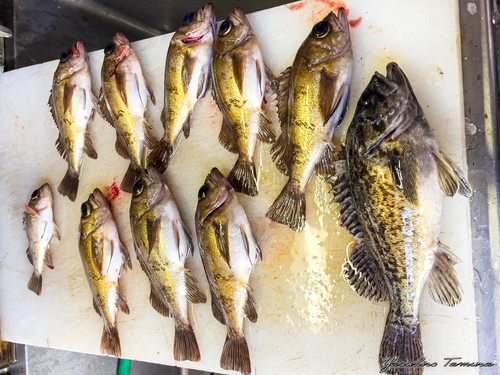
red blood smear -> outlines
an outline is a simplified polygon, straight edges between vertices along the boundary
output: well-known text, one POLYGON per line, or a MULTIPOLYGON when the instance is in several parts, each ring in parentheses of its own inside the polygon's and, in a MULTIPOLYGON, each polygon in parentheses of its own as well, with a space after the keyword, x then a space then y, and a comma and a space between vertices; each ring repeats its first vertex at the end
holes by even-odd
POLYGON ((358 27, 361 22, 363 18, 361 17, 360 17, 355 20, 350 20, 349 22, 349 26, 350 24, 351 28, 355 28, 358 27))
POLYGON ((299 10, 305 6, 305 2, 301 2, 299 3, 286 5, 287 8, 293 11, 299 10))
POLYGON ((318 1, 327 5, 332 8, 331 11, 335 12, 339 10, 337 9, 344 8, 347 16, 348 14, 349 16, 349 10, 346 5, 344 1, 338 0, 318 0, 318 1))
POLYGON ((121 191, 119 187, 116 182, 117 177, 115 177, 111 186, 105 186, 105 197, 111 210, 113 209, 113 203, 119 196, 121 191))
POLYGON ((268 103, 265 97, 263 97, 263 100, 266 105, 268 103))

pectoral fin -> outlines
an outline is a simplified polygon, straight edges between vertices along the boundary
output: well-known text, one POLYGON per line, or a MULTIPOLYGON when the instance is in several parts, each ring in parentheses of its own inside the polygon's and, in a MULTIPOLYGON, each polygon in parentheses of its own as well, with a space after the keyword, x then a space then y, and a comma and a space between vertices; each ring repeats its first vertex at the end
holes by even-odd
POLYGON ((73 85, 69 85, 67 82, 64 87, 63 100, 63 110, 65 114, 69 109, 70 109, 73 96, 75 90, 75 86, 73 85))
POLYGON ((415 206, 417 206, 419 201, 417 185, 418 169, 418 162, 411 149, 399 148, 387 148, 388 161, 393 181, 400 191, 402 191, 408 201, 415 206))
POLYGON ((197 61, 196 57, 192 57, 188 55, 190 54, 185 54, 185 55, 182 67, 182 79, 184 91, 186 93, 188 92, 196 65, 197 61))
POLYGON ((248 228, 240 226, 240 230, 243 240, 247 254, 251 263, 251 264, 255 264, 256 260, 259 255, 262 261, 262 252, 257 238, 249 226, 248 228))
POLYGON ((241 54, 235 53, 233 55, 233 73, 235 81, 241 95, 244 96, 244 88, 245 70, 245 66, 244 62, 245 56, 241 54))
POLYGON ((472 194, 472 189, 460 168, 445 154, 439 151, 434 151, 433 154, 437 164, 439 175, 439 181, 441 189, 447 196, 451 196, 455 195, 457 191, 462 195, 469 198, 472 194))
POLYGON ((213 223, 217 245, 221 255, 225 260, 230 269, 231 268, 230 259, 230 250, 228 225, 228 221, 224 220, 226 221, 220 222, 215 222, 213 223))
POLYGON ((147 218, 146 226, 147 236, 149 246, 149 250, 148 257, 150 256, 152 251, 156 249, 157 252, 159 248, 159 237, 161 229, 161 219, 162 218, 158 217, 153 221, 147 218))
POLYGON ((148 92, 149 97, 153 105, 156 105, 156 101, 154 93, 152 88, 148 81, 145 81, 146 88, 148 92))
POLYGON ((92 254, 92 259, 97 270, 98 269, 102 275, 105 274, 105 271, 103 263, 104 261, 104 252, 103 245, 104 247, 102 240, 98 240, 94 237, 92 236, 91 240, 92 254))
POLYGON ((23 202, 24 208, 25 206, 25 211, 29 214, 33 215, 37 217, 41 217, 41 215, 34 209, 30 207, 23 202))

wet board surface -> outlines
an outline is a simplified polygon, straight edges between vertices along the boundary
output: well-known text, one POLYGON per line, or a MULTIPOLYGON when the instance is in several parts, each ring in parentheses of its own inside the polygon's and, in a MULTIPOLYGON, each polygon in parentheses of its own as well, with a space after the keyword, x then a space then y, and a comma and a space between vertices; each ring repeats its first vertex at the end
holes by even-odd
MULTIPOLYGON (((103 323, 92 308, 91 295, 78 253, 77 236, 81 205, 96 186, 109 196, 124 244, 133 252, 128 213, 131 196, 120 191, 118 187, 129 163, 114 152, 115 130, 98 116, 90 126, 90 133, 99 154, 98 160, 85 160, 77 201, 73 203, 55 191, 68 166, 53 146, 58 134, 46 104, 57 60, 4 74, 0 78, 1 169, 0 202, 2 217, 0 228, 0 310, 2 338, 13 342, 98 354, 103 323), (23 207, 34 189, 48 181, 55 192, 55 218, 64 238, 52 245, 55 269, 43 271, 43 292, 40 298, 25 287, 33 270, 26 257, 27 240, 22 227, 23 207)), ((287 180, 271 162, 269 144, 258 147, 259 195, 255 198, 239 196, 261 244, 264 260, 258 262, 251 282, 258 305, 259 321, 246 326, 254 374, 359 374, 378 373, 378 351, 388 307, 388 303, 373 303, 357 296, 339 275, 352 237, 338 224, 338 211, 329 205, 328 186, 316 177, 312 177, 307 194, 307 224, 303 233, 296 233, 265 218, 265 213, 287 180)), ((355 104, 376 69, 384 74, 387 62, 396 61, 408 76, 442 150, 461 166, 465 167, 462 91, 457 2, 453 1, 374 1, 363 0, 345 4, 353 27, 351 31, 355 61, 351 89, 351 107, 343 125, 336 134, 341 138, 351 119, 355 104)), ((472 284, 473 280, 468 200, 462 197, 444 198, 441 239, 464 261, 456 266, 465 296, 459 306, 451 308, 434 303, 425 289, 421 304, 421 327, 426 358, 438 366, 426 370, 427 374, 476 374, 476 369, 444 367, 445 357, 460 357, 467 362, 477 360, 476 321, 472 284)), ((123 273, 121 282, 131 310, 130 315, 117 314, 123 357, 133 359, 225 373, 218 365, 227 330, 212 316, 210 304, 196 305, 191 309, 202 358, 200 363, 175 363, 173 356, 174 320, 158 314, 149 304, 149 283, 133 254, 133 272, 123 273)), ((217 142, 222 118, 209 94, 195 109, 191 134, 174 155, 166 177, 186 224, 195 234, 194 219, 198 190, 211 168, 215 166, 227 175, 236 159, 217 142)), ((312 0, 275 8, 248 15, 267 63, 276 75, 292 63, 295 53, 315 22, 345 3, 333 0, 312 0)), ((159 105, 149 103, 146 115, 158 135, 162 134, 160 116, 163 105, 163 72, 170 34, 133 43, 146 77, 152 84, 159 105)), ((103 52, 97 51, 89 55, 94 93, 98 93, 103 52)), ((208 287, 197 251, 187 264, 206 293, 208 287)))

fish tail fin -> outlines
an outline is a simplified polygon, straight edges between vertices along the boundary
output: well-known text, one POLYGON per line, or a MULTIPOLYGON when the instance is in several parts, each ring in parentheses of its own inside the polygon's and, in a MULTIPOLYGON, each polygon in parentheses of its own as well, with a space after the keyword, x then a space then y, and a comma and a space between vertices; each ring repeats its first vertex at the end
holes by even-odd
POLYGON ((101 340, 101 353, 104 354, 113 355, 117 357, 121 357, 121 350, 120 341, 117 328, 115 327, 108 327, 105 323, 101 340))
POLYGON ((251 365, 248 346, 246 340, 244 336, 238 337, 230 337, 228 333, 221 356, 220 365, 222 369, 238 371, 246 375, 251 374, 251 365))
POLYGON ((34 271, 28 283, 28 289, 32 291, 38 295, 40 295, 42 291, 42 275, 35 272, 34 271))
POLYGON ((242 158, 238 158, 237 162, 229 174, 227 179, 233 187, 235 191, 252 196, 256 196, 258 194, 257 183, 257 179, 255 166, 252 161, 243 160, 242 158))
POLYGON ((172 155, 174 150, 173 146, 168 144, 165 140, 161 140, 155 148, 149 155, 147 161, 148 165, 150 163, 154 165, 159 172, 162 173, 167 169, 172 155))
POLYGON ((197 341, 191 325, 187 324, 189 325, 184 326, 180 326, 175 328, 174 346, 174 359, 177 361, 191 360, 189 361, 199 362, 201 358, 197 341))
POLYGON ((65 175, 58 188, 58 191, 61 195, 66 196, 73 202, 76 200, 79 184, 79 178, 78 174, 72 171, 68 170, 65 175))
POLYGON ((280 194, 268 210, 267 215, 270 219, 278 223, 286 225, 296 231, 302 231, 305 225, 306 211, 306 199, 305 192, 300 192, 298 193, 292 190, 290 183, 287 183, 280 194))
POLYGON ((142 173, 142 169, 139 167, 135 167, 131 162, 126 173, 121 183, 120 189, 128 193, 132 193, 133 191, 133 187, 136 181, 140 178, 142 173))
POLYGON ((414 326, 408 326, 401 322, 398 318, 394 318, 394 314, 390 314, 387 319, 385 328, 380 348, 379 359, 380 371, 389 374, 398 375, 402 374, 407 375, 419 375, 423 374, 423 367, 411 367, 407 368, 395 367, 391 367, 391 363, 416 363, 424 357, 419 323, 414 326))

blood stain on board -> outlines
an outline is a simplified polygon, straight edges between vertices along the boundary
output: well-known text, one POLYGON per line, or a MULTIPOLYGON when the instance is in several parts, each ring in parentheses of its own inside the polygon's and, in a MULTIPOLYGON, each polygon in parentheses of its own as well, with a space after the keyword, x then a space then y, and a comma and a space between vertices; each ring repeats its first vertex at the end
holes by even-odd
POLYGON ((360 23, 361 23, 363 18, 362 17, 358 17, 358 18, 354 20, 350 20, 349 23, 350 27, 353 28, 354 28, 358 27, 360 23))
POLYGON ((113 182, 110 186, 106 186, 104 187, 105 191, 105 197, 107 202, 110 207, 111 211, 113 208, 113 203, 120 195, 121 191, 117 183, 116 182, 117 177, 114 177, 113 182))
POLYGON ((306 3, 304 2, 298 2, 300 3, 291 4, 287 4, 286 7, 292 11, 295 11, 300 9, 304 7, 306 3))

